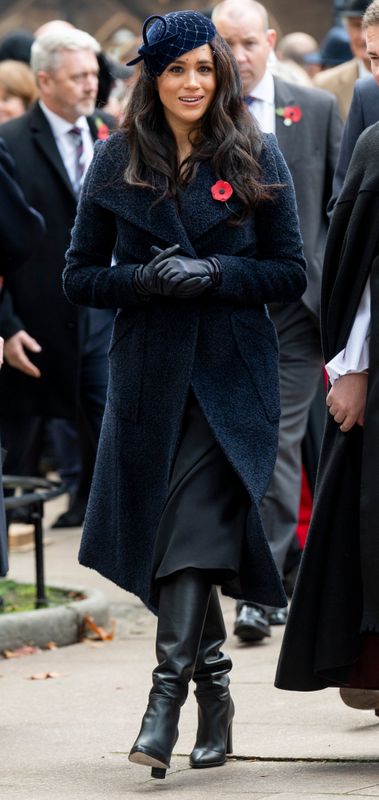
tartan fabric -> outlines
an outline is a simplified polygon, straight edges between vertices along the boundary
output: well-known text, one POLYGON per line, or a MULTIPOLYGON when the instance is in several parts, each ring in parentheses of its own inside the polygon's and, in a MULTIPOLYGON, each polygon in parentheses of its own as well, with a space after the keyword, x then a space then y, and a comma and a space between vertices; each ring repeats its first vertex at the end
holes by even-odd
POLYGON ((145 20, 143 28, 143 44, 138 51, 140 55, 132 61, 128 62, 127 66, 131 66, 143 60, 149 72, 152 77, 159 76, 168 65, 185 53, 210 42, 216 34, 216 28, 208 17, 196 11, 181 11, 179 12, 171 12, 163 16, 155 15, 149 17, 145 20))

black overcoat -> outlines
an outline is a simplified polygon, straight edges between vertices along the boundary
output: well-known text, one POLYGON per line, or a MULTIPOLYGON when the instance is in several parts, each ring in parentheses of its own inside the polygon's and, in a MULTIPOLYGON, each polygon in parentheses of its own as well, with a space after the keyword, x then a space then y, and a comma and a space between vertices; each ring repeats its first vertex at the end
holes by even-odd
MULTIPOLYGON (((61 278, 71 231, 76 215, 77 200, 47 119, 38 104, 19 118, 9 121, 0 127, 0 135, 13 159, 15 167, 15 177, 28 203, 40 212, 46 222, 46 232, 42 240, 19 271, 7 281, 0 332, 6 339, 23 328, 41 344, 43 350, 38 354, 29 353, 29 357, 41 370, 41 378, 35 379, 5 364, 0 374, 0 415, 33 415, 51 417, 74 417, 77 411, 80 349, 79 344, 79 309, 68 303, 62 291, 61 278)), ((100 112, 87 119, 94 140, 97 134, 96 119, 100 112)))
POLYGON ((110 377, 107 401, 79 560, 148 602, 153 542, 165 501, 188 392, 191 387, 220 446, 248 489, 252 501, 241 580, 245 597, 280 606, 286 602, 257 511, 271 475, 276 454, 279 413, 277 336, 266 310, 265 302, 298 300, 305 288, 304 262, 291 178, 273 137, 266 141, 261 154, 262 180, 268 184, 284 182, 275 202, 266 203, 242 226, 228 225, 238 209, 233 196, 227 204, 213 199, 210 190, 216 180, 208 162, 200 165, 196 178, 182 194, 180 214, 173 199, 167 199, 152 206, 153 192, 125 184, 124 173, 127 163, 127 139, 122 131, 98 147, 82 193, 64 277, 65 293, 74 302, 101 307, 119 305, 110 350, 110 377), (222 267, 222 285, 192 301, 154 296, 147 304, 133 288, 133 275, 136 264, 150 260, 152 244, 163 248, 179 242, 182 253, 190 257, 217 255, 222 267), (113 248, 118 264, 110 268, 113 248))
POLYGON ((312 690, 348 683, 351 666, 359 657, 362 631, 379 631, 379 527, 377 477, 379 473, 379 362, 379 122, 361 135, 356 146, 343 189, 333 214, 326 250, 322 294, 322 335, 326 363, 345 347, 366 282, 371 272, 371 314, 370 369, 364 429, 357 426, 347 433, 342 433, 332 417, 328 415, 320 461, 313 515, 284 637, 275 684, 281 689, 312 690))
MULTIPOLYGON (((30 255, 38 244, 44 233, 44 223, 42 217, 35 211, 29 207, 19 187, 14 178, 14 164, 0 140, 0 277, 11 275, 30 255)), ((0 577, 4 576, 8 569, 7 544, 7 535, 3 503, 3 495, 1 487, 2 468, 0 459, 0 577)), ((0 318, 2 313, 2 306, 0 301, 0 318)))
POLYGON ((29 257, 42 238, 45 228, 44 221, 40 214, 29 206, 19 186, 14 177, 14 164, 2 141, 0 139, 0 273, 2 277, 10 275, 24 263, 29 257))

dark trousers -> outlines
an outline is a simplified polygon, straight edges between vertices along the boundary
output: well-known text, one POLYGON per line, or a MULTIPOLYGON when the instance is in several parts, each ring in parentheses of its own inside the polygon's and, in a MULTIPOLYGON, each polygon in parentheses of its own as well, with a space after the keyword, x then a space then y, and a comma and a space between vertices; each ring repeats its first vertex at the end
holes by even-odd
POLYGON ((323 363, 318 325, 303 304, 299 302, 270 308, 270 314, 278 332, 280 355, 280 388, 282 409, 279 432, 279 446, 274 472, 261 506, 262 521, 278 570, 282 576, 286 557, 291 547, 296 533, 301 489, 302 445, 306 431, 312 406, 317 395, 321 405, 319 413, 325 415, 325 398, 320 390, 323 363))

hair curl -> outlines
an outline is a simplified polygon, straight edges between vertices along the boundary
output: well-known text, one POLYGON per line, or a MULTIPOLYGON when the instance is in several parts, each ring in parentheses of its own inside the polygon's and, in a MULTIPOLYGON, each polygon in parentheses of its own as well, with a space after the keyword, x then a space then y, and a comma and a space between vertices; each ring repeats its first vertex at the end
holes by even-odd
POLYGON ((231 50, 223 38, 217 34, 210 44, 213 52, 217 84, 216 96, 191 136, 192 152, 179 167, 177 160, 177 148, 174 136, 166 120, 155 82, 149 75, 144 65, 133 90, 121 128, 127 132, 130 158, 125 174, 126 181, 130 184, 160 192, 156 202, 168 196, 175 197, 177 187, 193 180, 201 162, 209 160, 217 178, 230 182, 242 206, 241 214, 233 220, 235 224, 244 221, 258 204, 273 199, 277 186, 267 186, 260 181, 261 171, 258 160, 262 144, 262 138, 256 122, 243 103, 241 82, 237 63, 231 50))

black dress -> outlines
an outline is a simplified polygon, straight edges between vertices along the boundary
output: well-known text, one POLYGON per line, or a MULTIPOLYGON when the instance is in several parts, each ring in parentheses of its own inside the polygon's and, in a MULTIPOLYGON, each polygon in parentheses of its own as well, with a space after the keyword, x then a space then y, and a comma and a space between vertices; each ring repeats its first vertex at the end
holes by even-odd
POLYGON ((193 393, 190 392, 185 411, 178 448, 169 485, 168 498, 159 523, 153 558, 152 593, 155 598, 159 592, 159 581, 171 574, 187 568, 211 570, 213 582, 240 594, 239 577, 246 521, 250 506, 250 499, 240 479, 217 443, 193 393))

